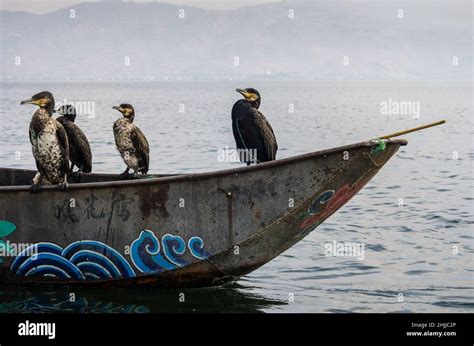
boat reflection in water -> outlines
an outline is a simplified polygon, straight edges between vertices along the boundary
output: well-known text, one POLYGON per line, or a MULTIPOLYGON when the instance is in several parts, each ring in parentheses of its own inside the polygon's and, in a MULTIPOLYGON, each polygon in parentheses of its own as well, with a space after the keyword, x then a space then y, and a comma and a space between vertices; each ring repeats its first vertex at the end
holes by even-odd
POLYGON ((36 287, 0 286, 0 313, 120 313, 207 312, 258 312, 276 305, 287 305, 286 301, 272 300, 250 292, 245 292, 246 288, 236 284, 221 288, 172 290, 118 289, 103 290, 99 289, 77 289, 36 287))

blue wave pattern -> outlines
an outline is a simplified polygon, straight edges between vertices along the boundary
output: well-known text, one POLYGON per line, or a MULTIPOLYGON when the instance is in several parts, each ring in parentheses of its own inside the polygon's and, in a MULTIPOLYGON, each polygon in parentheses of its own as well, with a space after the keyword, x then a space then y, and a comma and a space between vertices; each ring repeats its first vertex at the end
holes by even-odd
POLYGON ((183 258, 188 248, 190 254, 195 258, 201 260, 207 259, 208 255, 204 250, 204 242, 200 237, 194 236, 189 239, 187 243, 182 237, 176 235, 166 234, 161 238, 161 243, 152 231, 148 230, 143 230, 138 238, 131 244, 130 255, 131 259, 135 267, 142 273, 149 273, 162 272, 186 266, 191 263, 183 258))
POLYGON ((121 254, 109 246, 97 241, 88 240, 74 242, 63 249, 56 244, 43 242, 31 246, 26 249, 15 258, 10 267, 11 271, 20 276, 44 276, 75 280, 126 278, 135 277, 135 271, 121 254))
MULTIPOLYGON (((10 270, 18 276, 41 276, 75 280, 92 280, 126 278, 136 277, 136 273, 130 264, 118 251, 103 243, 91 240, 73 242, 64 249, 53 243, 43 242, 32 245, 20 253, 11 264, 10 270)), ((191 263, 183 258, 187 250, 196 259, 203 260, 207 258, 207 254, 204 250, 204 242, 200 237, 194 236, 186 242, 181 236, 166 234, 159 240, 151 230, 143 230, 137 239, 132 242, 130 249, 130 256, 133 264, 140 273, 158 273, 186 266, 191 263)))
POLYGON ((311 204, 308 209, 308 213, 311 215, 315 215, 319 213, 320 211, 321 206, 325 204, 334 196, 335 192, 334 190, 327 190, 320 194, 311 204))

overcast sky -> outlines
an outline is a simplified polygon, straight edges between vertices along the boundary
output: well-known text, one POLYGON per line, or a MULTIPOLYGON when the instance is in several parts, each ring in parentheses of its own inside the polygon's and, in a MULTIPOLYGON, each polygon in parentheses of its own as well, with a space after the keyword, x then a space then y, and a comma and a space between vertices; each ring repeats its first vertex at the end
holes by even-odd
MULTIPOLYGON (((100 2, 97 0, 0 0, 1 10, 19 11, 26 11, 39 14, 49 12, 83 2, 100 2)), ((252 5, 271 2, 281 2, 281 0, 162 0, 158 1, 154 0, 138 0, 126 1, 123 2, 164 2, 174 4, 188 5, 208 9, 230 9, 252 5)))

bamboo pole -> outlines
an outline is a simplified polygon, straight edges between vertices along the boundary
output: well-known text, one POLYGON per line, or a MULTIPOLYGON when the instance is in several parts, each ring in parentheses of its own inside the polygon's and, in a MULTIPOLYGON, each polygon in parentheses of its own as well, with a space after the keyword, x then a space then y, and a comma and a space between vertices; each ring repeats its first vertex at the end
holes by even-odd
POLYGON ((388 139, 417 131, 436 126, 446 123, 446 120, 440 120, 442 121, 435 122, 430 124, 424 125, 410 129, 405 130, 397 132, 387 135, 379 137, 377 138, 380 139, 388 139))

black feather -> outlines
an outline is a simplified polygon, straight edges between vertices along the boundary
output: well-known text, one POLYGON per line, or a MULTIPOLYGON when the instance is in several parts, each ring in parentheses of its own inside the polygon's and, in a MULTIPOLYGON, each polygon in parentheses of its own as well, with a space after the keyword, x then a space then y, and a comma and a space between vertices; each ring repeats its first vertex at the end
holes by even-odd
POLYGON ((276 159, 276 154, 278 147, 275 135, 270 124, 263 114, 256 108, 252 102, 242 99, 235 103, 232 110, 232 124, 233 132, 236 143, 238 149, 257 150, 257 159, 259 163, 274 160, 276 159))

